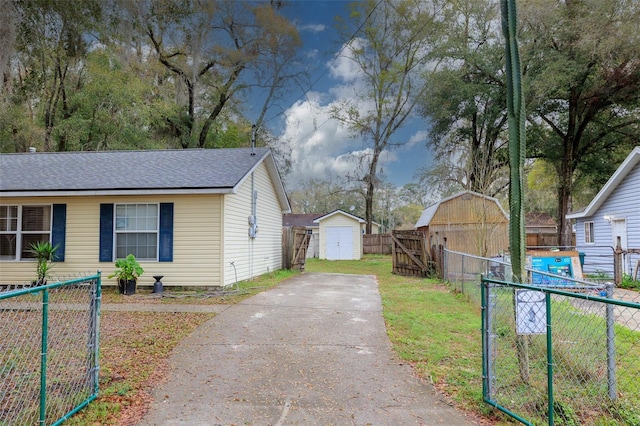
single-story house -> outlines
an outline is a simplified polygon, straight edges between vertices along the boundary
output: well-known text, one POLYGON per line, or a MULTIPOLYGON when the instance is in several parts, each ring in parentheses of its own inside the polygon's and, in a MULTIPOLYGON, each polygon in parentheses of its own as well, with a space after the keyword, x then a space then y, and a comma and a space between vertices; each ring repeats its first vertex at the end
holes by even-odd
POLYGON ((319 258, 319 224, 314 222, 314 220, 324 215, 322 214, 299 214, 289 213, 283 215, 283 227, 302 227, 306 229, 307 233, 311 236, 308 249, 306 253, 307 258, 319 258))
POLYGON ((426 208, 414 227, 425 234, 426 242, 432 251, 440 245, 444 245, 447 249, 483 257, 493 257, 508 249, 509 245, 509 218, 497 199, 471 191, 463 191, 446 198, 426 208))
POLYGON ((314 220, 319 226, 320 245, 319 256, 320 259, 336 260, 357 260, 361 259, 363 251, 362 246, 362 225, 366 221, 361 218, 340 210, 336 210, 314 220))
MULTIPOLYGON (((371 224, 371 234, 380 234, 381 225, 378 223, 374 221, 372 221, 371 224)), ((363 234, 367 233, 366 232, 366 223, 367 222, 363 223, 361 229, 363 234)))
POLYGON ((61 277, 102 270, 104 283, 116 284, 106 277, 114 271, 114 260, 134 254, 146 271, 137 284, 152 286, 154 275, 162 275, 164 286, 224 286, 282 268, 282 214, 291 210, 273 155, 268 148, 220 149, 32 153, 0 154, 0 284, 29 283, 35 276, 35 266, 28 251, 30 243, 43 240, 59 246, 52 274, 61 277))
MULTIPOLYGON (((640 147, 635 147, 585 209, 568 214, 566 218, 575 220, 576 238, 576 250, 585 254, 583 270, 585 274, 594 273, 604 273, 608 275, 613 275, 613 250, 619 242, 623 250, 634 249, 640 249, 640 147)), ((640 258, 639 254, 630 253, 625 256, 623 264, 624 273, 632 274, 640 258)))

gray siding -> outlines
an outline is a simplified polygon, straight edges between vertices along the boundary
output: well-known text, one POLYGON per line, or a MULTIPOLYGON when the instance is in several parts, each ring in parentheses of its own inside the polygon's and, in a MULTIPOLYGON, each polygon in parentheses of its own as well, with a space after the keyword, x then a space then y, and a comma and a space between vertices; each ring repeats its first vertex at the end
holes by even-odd
MULTIPOLYGON (((613 249, 614 243, 611 223, 605 220, 605 216, 615 219, 626 219, 627 248, 640 248, 640 163, 633 168, 600 207, 593 216, 576 219, 576 238, 577 250, 586 254, 584 269, 585 273, 602 272, 613 275, 613 249), (594 232, 595 240, 594 244, 585 244, 584 222, 594 221, 594 232)), ((631 274, 640 255, 628 254, 625 260, 625 273, 631 274)))

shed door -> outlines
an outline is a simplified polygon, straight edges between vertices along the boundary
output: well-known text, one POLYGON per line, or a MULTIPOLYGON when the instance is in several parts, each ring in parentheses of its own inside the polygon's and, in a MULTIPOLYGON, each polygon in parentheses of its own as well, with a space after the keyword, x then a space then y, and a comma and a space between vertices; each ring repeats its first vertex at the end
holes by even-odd
POLYGON ((326 237, 327 235, 326 249, 327 259, 332 260, 351 260, 353 257, 353 232, 352 227, 338 226, 331 226, 326 228, 326 237))
POLYGON ((627 228, 625 219, 620 220, 612 220, 612 224, 613 246, 616 247, 617 243, 617 237, 620 237, 622 251, 627 249, 627 228))

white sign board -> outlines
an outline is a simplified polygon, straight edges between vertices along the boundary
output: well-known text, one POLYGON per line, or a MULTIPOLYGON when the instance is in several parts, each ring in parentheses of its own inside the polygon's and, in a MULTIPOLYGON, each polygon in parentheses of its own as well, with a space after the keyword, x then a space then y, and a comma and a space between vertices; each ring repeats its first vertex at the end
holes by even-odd
POLYGON ((528 290, 516 290, 516 332, 520 335, 546 334, 547 314, 546 310, 545 293, 543 292, 528 290))

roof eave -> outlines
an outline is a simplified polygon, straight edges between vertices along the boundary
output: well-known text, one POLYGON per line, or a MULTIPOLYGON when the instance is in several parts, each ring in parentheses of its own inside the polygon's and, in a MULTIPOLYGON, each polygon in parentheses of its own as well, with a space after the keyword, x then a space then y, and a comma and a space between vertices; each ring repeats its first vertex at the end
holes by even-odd
POLYGON ((223 194, 236 193, 235 188, 229 187, 224 187, 220 188, 146 188, 118 189, 94 189, 72 190, 26 190, 4 191, 0 192, 0 198, 9 197, 63 197, 86 196, 112 196, 135 195, 173 195, 206 194, 223 194))

